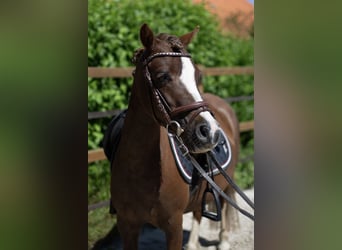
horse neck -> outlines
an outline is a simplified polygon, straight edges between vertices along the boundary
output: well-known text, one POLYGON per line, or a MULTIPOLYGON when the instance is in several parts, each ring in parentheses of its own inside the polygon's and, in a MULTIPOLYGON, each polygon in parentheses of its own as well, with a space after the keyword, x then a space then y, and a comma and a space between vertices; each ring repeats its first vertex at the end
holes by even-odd
POLYGON ((125 126, 127 130, 125 134, 132 139, 134 139, 129 141, 136 143, 140 148, 141 144, 145 144, 144 147, 155 146, 159 147, 160 133, 160 126, 155 120, 152 112, 151 101, 149 98, 149 93, 145 91, 142 85, 147 83, 142 82, 138 82, 135 78, 133 86, 126 119, 125 126))

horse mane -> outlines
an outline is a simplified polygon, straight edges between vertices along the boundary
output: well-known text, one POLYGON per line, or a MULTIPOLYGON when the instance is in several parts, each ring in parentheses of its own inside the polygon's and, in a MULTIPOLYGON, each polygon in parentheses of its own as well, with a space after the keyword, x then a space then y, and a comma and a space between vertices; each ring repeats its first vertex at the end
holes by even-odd
POLYGON ((136 50, 135 49, 133 56, 131 60, 132 63, 136 66, 139 61, 140 61, 141 57, 143 54, 145 50, 144 48, 140 48, 136 50))

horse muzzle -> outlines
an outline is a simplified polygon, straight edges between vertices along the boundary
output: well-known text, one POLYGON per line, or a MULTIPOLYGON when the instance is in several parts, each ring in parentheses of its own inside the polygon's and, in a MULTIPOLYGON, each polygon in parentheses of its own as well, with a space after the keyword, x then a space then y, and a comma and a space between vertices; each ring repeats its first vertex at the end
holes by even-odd
POLYGON ((188 148, 191 153, 204 153, 209 151, 216 147, 219 141, 220 135, 220 127, 216 121, 209 112, 206 111, 197 116, 187 127, 183 133, 182 138, 185 144, 188 148))
POLYGON ((219 131, 217 130, 212 131, 212 130, 209 124, 207 123, 203 123, 196 126, 195 131, 198 141, 199 141, 204 144, 214 145, 214 148, 217 144, 219 139, 219 131))

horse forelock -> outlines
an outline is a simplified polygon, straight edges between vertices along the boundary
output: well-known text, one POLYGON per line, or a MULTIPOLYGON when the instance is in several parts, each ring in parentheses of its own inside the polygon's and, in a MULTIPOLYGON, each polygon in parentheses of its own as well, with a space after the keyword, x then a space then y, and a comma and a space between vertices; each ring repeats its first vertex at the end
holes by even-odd
POLYGON ((166 41, 170 46, 173 52, 185 52, 184 50, 184 46, 178 37, 173 35, 163 34, 159 34, 160 38, 166 41))
POLYGON ((159 33, 155 38, 155 43, 149 52, 147 52, 145 48, 141 48, 137 49, 134 53, 131 61, 135 66, 140 61, 142 61, 150 55, 147 54, 151 53, 162 52, 178 52, 185 53, 186 51, 184 46, 181 41, 177 36, 171 35, 164 33, 159 33))

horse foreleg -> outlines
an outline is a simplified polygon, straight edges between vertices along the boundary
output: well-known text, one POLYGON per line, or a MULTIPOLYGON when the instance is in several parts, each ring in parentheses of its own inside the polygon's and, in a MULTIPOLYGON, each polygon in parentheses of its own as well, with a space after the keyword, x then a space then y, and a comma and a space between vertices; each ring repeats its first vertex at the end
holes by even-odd
POLYGON ((166 235, 167 247, 168 250, 178 250, 182 249, 183 232, 182 227, 182 213, 178 213, 169 218, 168 220, 163 226, 162 228, 164 231, 166 235))
POLYGON ((201 216, 201 212, 193 212, 193 216, 192 227, 189 238, 188 242, 185 248, 187 250, 196 250, 200 249, 199 238, 200 226, 201 216))
POLYGON ((117 223, 119 232, 122 240, 123 248, 125 250, 137 250, 138 248, 138 243, 139 233, 141 228, 141 224, 136 223, 132 223, 132 222, 122 218, 118 216, 117 219, 117 223))
MULTIPOLYGON (((228 250, 230 249, 230 245, 228 241, 229 239, 229 233, 230 233, 235 230, 239 227, 239 216, 237 210, 235 209, 230 205, 226 202, 223 202, 222 215, 221 228, 219 236, 220 238, 220 243, 218 247, 219 250, 228 250)), ((236 202, 235 193, 234 191, 230 191, 228 195, 236 202)))

